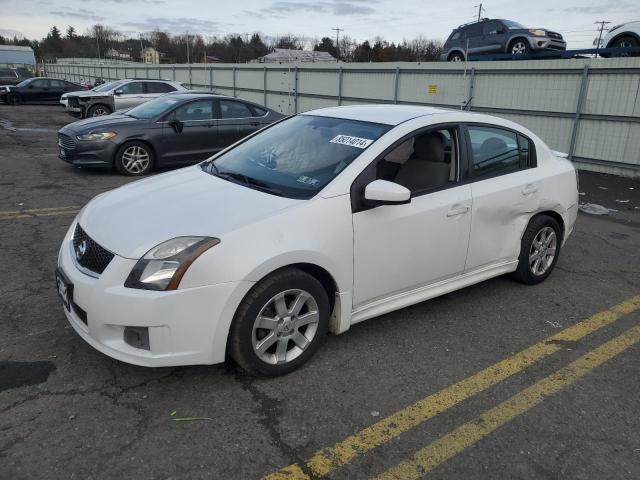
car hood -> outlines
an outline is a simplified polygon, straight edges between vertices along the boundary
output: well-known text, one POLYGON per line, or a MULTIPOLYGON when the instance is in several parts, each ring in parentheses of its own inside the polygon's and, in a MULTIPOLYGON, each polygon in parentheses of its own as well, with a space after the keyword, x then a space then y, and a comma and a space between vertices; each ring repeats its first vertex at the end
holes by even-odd
POLYGON ((286 208, 301 204, 303 201, 276 196, 242 186, 208 174, 196 165, 135 182, 97 196, 86 205, 78 216, 78 222, 90 237, 103 247, 120 256, 132 259, 140 258, 153 247, 167 240, 182 236, 206 236, 217 237, 224 241, 225 234, 246 225, 266 218, 286 208))
POLYGON ((99 92, 88 90, 79 90, 74 92, 70 92, 74 96, 86 98, 87 97, 109 97, 111 96, 111 92, 99 92))
POLYGON ((87 131, 94 131, 98 129, 111 127, 111 128, 136 122, 145 121, 125 115, 117 114, 112 114, 110 115, 89 118, 77 121, 67 125, 60 130, 61 132, 70 131, 75 133, 87 131))

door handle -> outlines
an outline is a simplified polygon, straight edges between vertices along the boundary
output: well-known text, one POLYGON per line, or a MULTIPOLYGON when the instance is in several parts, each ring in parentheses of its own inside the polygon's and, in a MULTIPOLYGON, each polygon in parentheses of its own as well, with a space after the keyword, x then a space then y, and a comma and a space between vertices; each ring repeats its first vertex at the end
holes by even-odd
POLYGON ((460 205, 455 205, 447 212, 446 216, 449 217, 459 216, 464 214, 468 212, 471 208, 467 205, 459 206, 460 205))
POLYGON ((538 187, 532 184, 528 184, 530 185, 525 186, 521 193, 525 196, 534 194, 535 193, 538 191, 538 187))

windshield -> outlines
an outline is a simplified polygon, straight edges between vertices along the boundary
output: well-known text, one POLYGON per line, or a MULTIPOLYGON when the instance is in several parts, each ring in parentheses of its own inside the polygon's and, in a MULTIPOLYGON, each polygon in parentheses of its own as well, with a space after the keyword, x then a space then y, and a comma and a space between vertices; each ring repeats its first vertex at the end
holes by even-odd
POLYGON ((127 114, 132 117, 142 119, 151 119, 163 114, 172 108, 178 103, 178 99, 170 97, 161 97, 144 103, 128 111, 127 114))
POLYGON ((209 173, 243 184, 249 187, 292 198, 307 199, 314 196, 367 148, 392 127, 385 125, 344 119, 305 115, 299 115, 283 121, 269 128, 239 145, 216 159, 204 162, 201 167, 209 173))
POLYGON ((526 29, 526 27, 519 23, 514 21, 506 20, 500 20, 510 29, 526 29))
POLYGON ((102 84, 92 88, 92 91, 97 92, 105 92, 114 89, 118 86, 124 82, 120 80, 116 80, 118 81, 114 81, 102 84))
POLYGON ((35 78, 31 78, 26 80, 25 80, 17 84, 16 87, 22 87, 26 86, 30 83, 35 80, 35 78))

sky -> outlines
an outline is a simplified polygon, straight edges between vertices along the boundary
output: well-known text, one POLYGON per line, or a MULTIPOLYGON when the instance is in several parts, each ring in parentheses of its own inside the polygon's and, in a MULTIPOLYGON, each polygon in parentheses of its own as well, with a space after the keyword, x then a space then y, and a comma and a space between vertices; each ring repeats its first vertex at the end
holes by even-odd
MULTIPOLYGON (((63 31, 71 24, 81 34, 92 24, 100 23, 115 29, 127 36, 137 38, 140 34, 157 28, 173 34, 198 33, 206 37, 259 32, 268 37, 290 34, 312 41, 325 36, 335 37, 334 27, 344 29, 340 33, 362 41, 380 36, 390 41, 400 41, 420 36, 444 41, 454 27, 474 20, 478 12, 478 0, 449 0, 445 1, 413 0, 261 0, 81 0, 0 0, 0 35, 11 36, 15 34, 29 38, 42 38, 54 24, 63 31)), ((487 0, 483 4, 484 8, 483 17, 512 19, 532 28, 545 28, 562 33, 567 40, 569 48, 589 48, 596 34, 595 21, 604 20, 611 21, 610 26, 640 19, 638 0, 597 1, 585 0, 537 0, 532 2, 487 0)))

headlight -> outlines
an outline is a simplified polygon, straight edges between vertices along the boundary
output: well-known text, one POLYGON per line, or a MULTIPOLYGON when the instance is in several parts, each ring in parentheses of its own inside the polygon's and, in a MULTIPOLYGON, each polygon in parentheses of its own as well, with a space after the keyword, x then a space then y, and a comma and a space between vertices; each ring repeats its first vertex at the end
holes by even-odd
POLYGON ((534 35, 537 36, 546 36, 547 34, 548 33, 544 30, 540 29, 530 29, 529 32, 534 35))
POLYGON ((116 132, 91 132, 87 134, 78 135, 76 139, 83 141, 91 141, 104 140, 108 140, 116 136, 116 132))
POLYGON ((220 243, 219 238, 195 237, 178 237, 162 243, 153 248, 142 257, 133 268, 124 285, 125 287, 132 288, 163 291, 164 290, 175 290, 189 267, 199 256, 210 248, 220 243))

